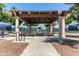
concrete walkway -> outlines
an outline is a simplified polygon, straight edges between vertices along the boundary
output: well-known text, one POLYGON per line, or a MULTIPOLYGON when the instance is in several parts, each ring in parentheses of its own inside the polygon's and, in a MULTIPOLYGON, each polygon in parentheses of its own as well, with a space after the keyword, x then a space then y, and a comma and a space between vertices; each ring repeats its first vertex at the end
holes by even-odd
POLYGON ((51 47, 53 46, 49 43, 44 42, 44 41, 46 37, 27 37, 26 40, 28 41, 29 39, 29 44, 27 48, 26 46, 26 48, 21 55, 22 56, 59 56, 58 52, 56 51, 54 47, 51 47))

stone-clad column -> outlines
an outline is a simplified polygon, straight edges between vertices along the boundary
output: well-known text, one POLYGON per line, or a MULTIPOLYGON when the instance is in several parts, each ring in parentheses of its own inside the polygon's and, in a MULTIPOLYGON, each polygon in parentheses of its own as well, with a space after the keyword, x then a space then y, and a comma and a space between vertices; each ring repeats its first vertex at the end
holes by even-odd
POLYGON ((60 39, 65 38, 65 20, 63 16, 59 16, 59 29, 60 27, 59 31, 59 35, 60 39))
POLYGON ((15 17, 15 21, 16 29, 15 27, 16 35, 16 41, 19 41, 19 17, 15 17))
POLYGON ((31 33, 31 24, 28 24, 29 33, 31 33))
POLYGON ((52 24, 50 24, 50 34, 52 34, 52 28, 53 30, 52 25, 52 24))

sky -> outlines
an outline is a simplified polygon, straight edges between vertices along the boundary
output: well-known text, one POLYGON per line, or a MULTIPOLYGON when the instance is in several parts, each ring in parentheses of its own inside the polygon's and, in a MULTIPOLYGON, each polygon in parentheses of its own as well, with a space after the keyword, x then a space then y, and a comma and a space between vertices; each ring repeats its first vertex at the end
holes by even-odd
POLYGON ((14 6, 18 9, 16 10, 66 10, 70 8, 70 5, 68 5, 64 3, 5 3, 6 7, 7 11, 8 10, 13 6, 14 6))

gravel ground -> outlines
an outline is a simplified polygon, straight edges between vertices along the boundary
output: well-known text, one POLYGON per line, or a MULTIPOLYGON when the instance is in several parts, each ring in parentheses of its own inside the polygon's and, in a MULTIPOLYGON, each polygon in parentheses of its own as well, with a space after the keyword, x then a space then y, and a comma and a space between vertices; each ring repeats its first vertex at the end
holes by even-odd
POLYGON ((19 56, 27 46, 29 44, 27 43, 15 43, 10 40, 0 40, 0 56, 19 56))
POLYGON ((54 46, 58 52, 59 52, 61 56, 79 56, 79 40, 74 40, 68 39, 64 39, 62 44, 57 43, 57 41, 55 40, 50 41, 52 42, 52 46, 54 46))

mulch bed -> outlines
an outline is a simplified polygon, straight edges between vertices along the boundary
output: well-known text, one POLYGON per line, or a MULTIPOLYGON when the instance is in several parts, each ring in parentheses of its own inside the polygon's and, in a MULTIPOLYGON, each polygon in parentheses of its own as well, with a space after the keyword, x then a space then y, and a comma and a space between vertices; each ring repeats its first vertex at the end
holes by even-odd
POLYGON ((64 39, 62 44, 60 44, 55 40, 57 39, 53 40, 52 41, 52 46, 54 46, 60 55, 65 56, 79 56, 79 40, 74 40, 68 39, 64 39))
POLYGON ((13 42, 10 40, 0 40, 0 56, 19 56, 27 46, 29 44, 27 43, 17 43, 13 42))

